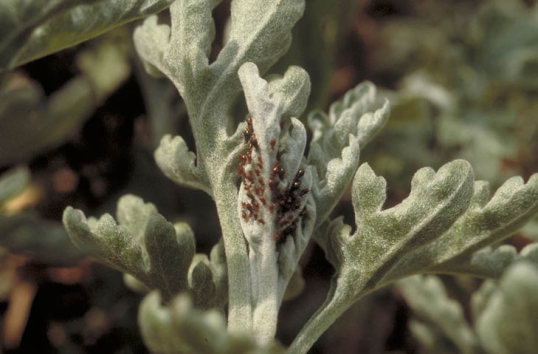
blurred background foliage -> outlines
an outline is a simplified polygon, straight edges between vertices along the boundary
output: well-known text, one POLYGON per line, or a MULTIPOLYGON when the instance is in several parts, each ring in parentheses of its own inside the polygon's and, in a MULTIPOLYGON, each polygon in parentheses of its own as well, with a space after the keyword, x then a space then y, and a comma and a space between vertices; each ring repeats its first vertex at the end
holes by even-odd
MULTIPOLYGON (((220 235, 213 204, 206 195, 175 186, 158 171, 151 153, 164 133, 181 133, 192 147, 185 108, 171 83, 147 76, 133 51, 131 35, 136 22, 119 27, 99 37, 0 74, 0 281, 1 351, 6 352, 72 353, 77 352, 144 353, 135 318, 141 296, 124 287, 121 274, 94 263, 70 245, 60 222, 63 209, 69 204, 92 215, 113 211, 120 195, 133 193, 154 204, 171 221, 189 221, 197 239, 198 252, 208 252, 220 235)), ((494 187, 513 174, 526 178, 538 170, 538 5, 533 0, 427 0, 346 0, 338 1, 308 0, 305 14, 294 30, 294 42, 289 52, 272 72, 281 74, 288 65, 301 65, 311 74, 312 90, 309 109, 326 109, 329 103, 362 80, 369 80, 385 91, 393 106, 390 122, 362 154, 362 159, 388 179, 390 205, 402 200, 408 194, 410 177, 419 168, 427 165, 437 168, 450 159, 465 158, 473 164, 476 178, 491 181, 494 187)), ((429 322, 403 284, 399 290, 385 289, 358 303, 321 338, 311 353, 424 353, 431 352, 456 353, 466 344, 429 322)), ((317 247, 312 246, 303 257, 305 288, 300 296, 283 304, 278 339, 287 345, 325 296, 332 270, 317 247)), ((470 295, 481 285, 477 279, 442 277, 442 285, 430 280, 414 281, 423 296, 449 296, 460 304, 462 313, 455 319, 462 327, 474 325, 470 295)), ((508 242, 520 249, 538 238, 538 221, 533 222, 508 242)), ((218 34, 225 31, 230 1, 225 1, 214 10, 218 34)), ((334 214, 344 214, 350 223, 354 217, 346 197, 334 214)), ((225 38, 217 37, 212 51, 215 57, 225 38)), ((470 327, 462 331, 478 337, 483 324, 477 324, 476 335, 470 327)), ((498 286, 491 282, 481 288, 498 286)))

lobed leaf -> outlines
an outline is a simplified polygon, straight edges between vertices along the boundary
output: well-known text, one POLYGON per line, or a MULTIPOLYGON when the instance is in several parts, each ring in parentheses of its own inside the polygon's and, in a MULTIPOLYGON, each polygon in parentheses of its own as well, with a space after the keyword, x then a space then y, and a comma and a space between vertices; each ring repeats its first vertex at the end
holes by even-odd
POLYGON ((304 0, 289 0, 285 1, 275 0, 233 0, 231 6, 230 33, 226 44, 216 61, 215 66, 219 67, 226 62, 227 69, 234 72, 245 62, 254 62, 263 73, 286 52, 291 42, 291 29, 303 14, 305 4, 304 0))
POLYGON ((487 247, 474 253, 469 263, 463 264, 466 266, 465 273, 477 276, 491 278, 499 278, 508 267, 518 262, 524 261, 538 265, 538 243, 533 243, 526 246, 518 253, 514 246, 508 245, 503 245, 495 249, 487 247))
POLYGON ((351 227, 343 223, 342 218, 323 224, 321 229, 329 232, 327 241, 320 243, 326 253, 327 258, 336 269, 328 296, 325 302, 305 325, 292 344, 290 351, 305 352, 313 343, 337 318, 355 302, 366 294, 387 284, 392 273, 397 270, 396 263, 409 253, 441 236, 468 207, 472 196, 473 178, 471 167, 466 161, 456 160, 441 167, 436 174, 431 168, 424 168, 416 172, 411 183, 411 191, 408 197, 397 206, 382 211, 383 204, 386 198, 386 182, 382 177, 378 177, 367 164, 363 164, 356 172, 352 187, 352 201, 355 212, 356 231, 351 234, 351 227))
POLYGON ((280 77, 276 76, 272 77, 269 83, 269 90, 270 94, 280 94, 283 102, 282 117, 300 117, 306 108, 311 88, 311 83, 308 73, 302 68, 295 66, 291 66, 286 71, 284 75, 280 77))
POLYGON ((302 97, 309 86, 304 85, 306 77, 299 71, 300 85, 293 84, 290 71, 283 77, 282 85, 273 87, 260 77, 256 64, 246 62, 239 70, 240 81, 243 86, 250 115, 245 133, 247 147, 240 157, 239 173, 242 179, 239 190, 237 208, 243 233, 248 245, 251 279, 254 329, 261 338, 272 338, 276 330, 276 314, 286 288, 295 270, 313 230, 313 221, 315 217, 315 209, 312 198, 309 194, 312 182, 311 170, 304 166, 303 157, 307 139, 305 128, 298 119, 284 115, 284 110, 293 111, 301 107, 292 108, 293 102, 284 100, 289 90, 296 97, 302 97))
POLYGON ((174 46, 170 48, 169 56, 183 59, 179 62, 175 63, 177 70, 183 76, 191 80, 208 66, 208 59, 211 49, 211 45, 214 38, 215 32, 214 24, 212 16, 212 9, 222 0, 204 0, 200 1, 186 0, 180 0, 174 2, 170 7, 170 15, 173 20, 171 23, 170 41, 174 46))
MULTIPOLYGON (((214 27, 211 11, 218 1, 210 0, 199 1, 189 0, 179 0, 171 6, 171 26, 157 24, 156 17, 148 18, 143 25, 136 30, 134 38, 137 50, 153 72, 157 71, 164 74, 173 81, 186 103, 195 135, 201 130, 206 130, 203 138, 197 140, 197 144, 201 144, 215 134, 215 130, 200 123, 209 119, 220 129, 226 129, 230 117, 226 114, 230 109, 231 103, 240 90, 237 73, 242 64, 250 61, 255 63, 265 72, 287 49, 291 39, 291 28, 301 15, 304 7, 304 0, 277 1, 255 0, 233 0, 231 6, 230 36, 214 63, 208 64, 208 56, 214 33, 214 27)), ((296 76, 298 69, 293 69, 292 75, 296 76)), ((298 109, 302 104, 295 104, 298 109)))
POLYGON ((134 40, 137 51, 143 60, 149 72, 155 74, 164 74, 173 82, 188 105, 194 100, 200 85, 199 77, 208 67, 208 58, 214 36, 214 25, 211 13, 213 8, 219 1, 209 0, 196 1, 192 0, 177 0, 170 7, 171 25, 157 24, 157 16, 152 16, 145 20, 144 24, 136 29, 134 33, 134 40))
POLYGON ((205 309, 211 308, 216 298, 216 287, 213 280, 213 271, 207 255, 197 254, 194 258, 189 269, 188 278, 189 286, 192 290, 192 297, 196 308, 205 309))
POLYGON ((67 231, 73 242, 80 248, 88 251, 99 260, 119 270, 130 274, 140 280, 150 289, 160 289, 165 297, 169 298, 175 294, 189 288, 187 278, 188 270, 194 255, 194 237, 190 228, 187 224, 179 224, 175 226, 169 223, 160 215, 152 204, 145 204, 141 199, 131 195, 126 195, 118 201, 117 217, 119 224, 108 214, 103 215, 99 220, 91 219, 87 220, 81 211, 68 207, 64 212, 63 220, 67 231))
POLYGON ((351 236, 340 233, 330 240, 330 249, 337 253, 332 258, 337 260, 342 286, 354 288, 354 292, 364 291, 361 287, 373 289, 381 285, 384 277, 392 271, 396 262, 413 250, 432 241, 443 234, 468 207, 472 195, 473 177, 471 167, 466 161, 456 160, 441 167, 437 173, 427 167, 416 172, 411 183, 412 188, 408 197, 398 205, 389 209, 380 210, 386 197, 384 179, 376 175, 367 164, 363 164, 356 173, 353 184, 352 197, 357 228, 356 232, 351 236))
POLYGON ((383 126, 388 118, 390 107, 387 99, 381 103, 373 84, 367 82, 359 85, 347 93, 342 100, 331 105, 328 115, 319 111, 312 112, 308 118, 308 125, 313 134, 307 162, 315 167, 315 178, 318 182, 314 183, 313 194, 318 205, 317 224, 321 223, 329 214, 351 181, 359 163, 360 150, 383 126))
POLYGON ((139 56, 142 60, 146 71, 151 75, 156 77, 167 76, 174 84, 179 85, 177 79, 171 77, 172 71, 166 61, 166 57, 169 45, 170 30, 170 26, 166 24, 158 24, 158 16, 152 15, 145 19, 142 25, 138 26, 135 30, 133 36, 134 43, 139 56))
POLYGON ((196 156, 193 152, 189 151, 184 140, 179 135, 173 138, 169 135, 165 135, 161 140, 160 144, 154 154, 157 164, 163 173, 169 178, 180 185, 202 190, 211 195, 212 193, 207 177, 196 165, 196 156))
MULTIPOLYGON (((476 271, 478 275, 487 275, 498 276, 503 267, 498 264, 492 268, 485 257, 472 257, 479 250, 488 245, 499 241, 511 235, 538 212, 538 174, 534 174, 525 185, 520 177, 511 178, 504 183, 490 199, 489 186, 486 182, 480 181, 476 182, 474 188, 474 195, 468 210, 459 218, 449 230, 432 244, 409 253, 398 265, 398 270, 394 275, 399 277, 419 271, 424 271, 442 273, 464 273, 476 271)), ((499 252, 497 256, 507 256, 506 252, 499 252)))

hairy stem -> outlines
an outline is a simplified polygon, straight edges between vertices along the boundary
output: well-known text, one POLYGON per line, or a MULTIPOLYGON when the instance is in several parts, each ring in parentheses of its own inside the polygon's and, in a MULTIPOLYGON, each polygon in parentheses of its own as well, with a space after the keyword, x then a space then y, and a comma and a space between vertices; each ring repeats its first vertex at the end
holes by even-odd
POLYGON ((253 316, 253 328, 256 335, 262 342, 267 342, 274 338, 276 331, 278 316, 278 309, 279 305, 278 298, 278 278, 277 257, 275 249, 275 242, 270 235, 264 235, 270 237, 265 237, 258 253, 251 256, 251 268, 255 274, 253 274, 253 285, 258 287, 254 290, 255 302, 255 306, 253 316))
POLYGON ((222 230, 222 234, 227 262, 229 289, 229 303, 228 328, 230 332, 242 332, 252 330, 252 318, 250 268, 246 243, 242 233, 236 206, 237 200, 237 192, 236 188, 231 181, 221 183, 219 188, 214 189, 214 197, 222 230))

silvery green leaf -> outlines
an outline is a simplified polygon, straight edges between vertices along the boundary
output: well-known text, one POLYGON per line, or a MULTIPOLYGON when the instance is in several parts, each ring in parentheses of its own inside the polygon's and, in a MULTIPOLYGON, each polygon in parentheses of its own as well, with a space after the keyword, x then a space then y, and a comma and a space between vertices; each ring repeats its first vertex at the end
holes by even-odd
POLYGON ((170 15, 172 19, 170 34, 170 43, 174 45, 169 47, 171 57, 181 58, 182 61, 175 63, 175 67, 181 75, 192 80, 198 74, 207 67, 212 42, 215 35, 215 31, 213 19, 211 14, 212 10, 221 0, 204 0, 200 1, 186 0, 180 0, 174 2, 170 7, 170 15))
POLYGON ((303 125, 295 118, 285 119, 282 114, 286 105, 283 100, 286 92, 279 91, 271 92, 268 83, 259 77, 258 70, 254 64, 246 63, 241 67, 239 74, 243 85, 251 119, 252 131, 252 136, 255 141, 255 146, 251 146, 244 157, 245 161, 243 168, 246 175, 240 189, 240 196, 238 206, 240 214, 246 215, 242 219, 243 230, 252 247, 265 242, 270 242, 274 245, 276 239, 286 236, 284 232, 290 227, 290 223, 298 218, 301 211, 306 207, 307 197, 301 197, 307 194, 312 182, 309 168, 304 169, 299 173, 303 160, 303 155, 306 144, 306 132, 303 125), (293 198, 298 204, 279 215, 279 198, 283 198, 278 192, 294 194, 293 198), (250 209, 244 210, 247 205, 258 203, 259 211, 251 214, 250 209), (291 221, 283 223, 276 219, 283 219, 284 214, 291 221), (281 131, 281 123, 285 129, 281 131))
POLYGON ((211 249, 210 256, 211 267, 213 271, 213 280, 215 285, 216 291, 216 301, 215 306, 223 308, 228 300, 228 285, 227 268, 225 252, 222 239, 211 249))
MULTIPOLYGON (((439 278, 432 276, 414 276, 400 280, 396 284, 398 289, 404 297, 408 305, 411 309, 415 317, 414 321, 422 324, 429 328, 431 333, 440 338, 433 342, 438 345, 445 342, 445 347, 453 348, 453 353, 465 353, 474 354, 477 346, 477 339, 473 331, 467 323, 462 308, 459 303, 449 298, 443 285, 439 278)), ((443 348, 431 348, 430 346, 429 350, 436 353, 441 352, 443 348)))
POLYGON ((357 300, 368 293, 388 283, 386 279, 395 268, 396 262, 413 250, 431 242, 443 234, 468 207, 472 196, 473 178, 471 167, 466 161, 457 160, 446 164, 436 172, 429 168, 423 168, 414 175, 409 196, 396 206, 382 210, 386 197, 386 181, 375 174, 368 164, 363 164, 356 172, 352 186, 352 201, 355 213, 356 230, 352 233, 350 227, 338 219, 326 226, 330 232, 326 243, 321 243, 325 250, 328 260, 335 266, 336 270, 328 297, 325 302, 306 324, 290 347, 290 352, 306 352, 317 338, 346 310, 357 300))
POLYGON ((411 191, 408 197, 398 205, 382 211, 386 195, 385 187, 386 183, 382 177, 378 177, 367 164, 363 164, 356 173, 353 184, 352 195, 357 231, 351 236, 340 235, 336 238, 330 240, 340 262, 339 270, 346 279, 342 279, 347 285, 358 289, 362 286, 369 288, 375 288, 381 284, 383 278, 392 271, 396 262, 413 250, 431 242, 443 234, 468 207, 472 195, 473 177, 471 167, 466 161, 458 160, 443 165, 436 174, 431 168, 423 168, 414 175, 411 184, 411 191))
POLYGON ((254 62, 263 73, 286 52, 291 42, 291 28, 303 14, 305 4, 304 0, 290 0, 286 1, 274 0, 233 0, 231 6, 231 17, 228 41, 219 56, 215 64, 217 69, 224 64, 228 70, 236 71, 245 61, 254 62))
POLYGON ((158 292, 152 292, 142 301, 139 311, 139 317, 138 321, 144 342, 152 352, 163 353, 203 353, 226 354, 245 354, 249 353, 266 354, 273 354, 284 353, 283 348, 277 343, 273 341, 267 344, 258 344, 253 336, 246 333, 231 334, 227 332, 225 319, 222 313, 216 310, 202 311, 194 307, 188 296, 184 294, 177 296, 166 306, 162 306, 162 300, 158 292))
POLYGON ((196 165, 196 156, 193 152, 189 151, 184 140, 179 135, 173 138, 169 135, 165 135, 161 140, 161 142, 155 153, 155 159, 159 167, 168 178, 181 185, 203 190, 211 196, 211 191, 207 177, 196 165))
MULTIPOLYGON (((172 64, 167 63, 167 59, 170 33, 170 26, 166 24, 158 24, 158 16, 150 16, 144 20, 143 24, 137 27, 134 32, 133 38, 136 49, 143 62, 146 71, 151 75, 156 77, 160 77, 166 74, 171 74, 171 70, 172 64)), ((178 80, 170 77, 169 79, 175 84, 178 85, 178 80)))
POLYGON ((25 167, 20 166, 9 170, 0 175, 0 210, 3 203, 21 193, 30 181, 30 174, 29 170, 25 167))
MULTIPOLYGON (((304 7, 304 0, 281 1, 277 0, 234 0, 231 5, 230 36, 214 63, 208 64, 208 56, 214 33, 214 26, 211 12, 217 1, 178 0, 171 7, 171 26, 157 24, 157 17, 149 17, 143 25, 136 30, 134 38, 137 50, 151 70, 161 72, 173 81, 186 103, 193 126, 200 124, 202 119, 212 119, 217 126, 226 127, 228 118, 227 113, 235 96, 239 93, 240 88, 236 73, 243 63, 250 61, 261 66, 263 72, 285 53, 291 39, 291 28, 301 15, 304 7)), ((193 130, 202 129, 208 128, 199 126, 193 130)))
POLYGON ((487 247, 474 253, 470 262, 465 264, 466 268, 465 273, 483 277, 496 278, 500 277, 507 268, 516 262, 526 261, 535 264, 538 268, 538 243, 531 243, 523 248, 518 254, 517 250, 512 246, 508 245, 503 245, 495 249, 487 247))
POLYGON ((308 197, 304 206, 307 217, 303 217, 302 222, 298 223, 294 237, 288 237, 281 246, 279 250, 278 260, 279 268, 279 292, 278 297, 279 301, 282 301, 288 288, 289 283, 296 272, 298 268, 297 265, 314 231, 314 219, 310 216, 315 216, 316 211, 313 199, 314 198, 308 197))
MULTIPOLYGON (((480 257, 472 258, 475 252, 486 246, 510 236, 526 222, 534 217, 538 211, 538 174, 534 174, 525 185, 520 177, 513 177, 505 182, 490 199, 489 184, 482 181, 475 182, 473 199, 468 209, 454 224, 449 230, 432 244, 414 251, 405 256, 398 266, 398 270, 394 275, 399 277, 411 274, 419 269, 430 272, 443 272, 472 273, 474 268, 481 275, 499 276, 499 264, 492 268, 486 264, 480 265, 480 257)), ((498 256, 506 256, 506 252, 500 252, 498 256)))
POLYGON ((87 250, 95 257, 101 261, 121 271, 131 274, 144 283, 148 288, 161 290, 166 298, 188 288, 187 276, 189 267, 194 254, 194 240, 192 231, 187 224, 170 224, 160 215, 152 204, 145 204, 141 199, 131 195, 126 195, 118 201, 117 215, 118 223, 108 214, 103 215, 100 219, 86 219, 82 212, 69 207, 64 212, 63 220, 67 231, 73 242, 83 250, 87 250))
POLYGON ((487 295, 482 298, 483 305, 476 314, 476 330, 481 342, 487 353, 496 354, 506 354, 515 353, 528 354, 535 353, 538 346, 538 337, 536 333, 538 326, 538 267, 525 262, 521 262, 510 267, 502 277, 497 287, 493 288, 488 284, 486 289, 487 295))
POLYGON ((94 0, 83 2, 74 0, 30 1, 7 0, 0 3, 0 32, 2 36, 0 43, 0 71, 13 68, 17 66, 87 40, 120 25, 162 10, 170 4, 172 0, 94 0))
POLYGON ((284 75, 285 76, 272 78, 269 82, 269 92, 274 93, 281 94, 283 101, 283 108, 282 117, 300 117, 307 105, 308 99, 310 93, 311 85, 310 79, 308 73, 302 68, 296 66, 292 66, 287 69, 284 75))
POLYGON ((188 279, 195 307, 202 309, 206 309, 211 308, 215 301, 216 295, 216 291, 215 284, 213 280, 213 271, 211 268, 211 263, 206 255, 198 254, 194 256, 194 257, 189 269, 188 279))
POLYGON ((157 16, 151 16, 145 20, 144 24, 135 30, 134 39, 137 50, 147 67, 153 68, 167 76, 177 87, 187 104, 193 99, 192 94, 201 72, 207 69, 209 52, 214 35, 214 26, 211 12, 217 1, 209 0, 196 1, 192 0, 177 0, 170 7, 171 26, 157 23, 157 16))
MULTIPOLYGON (((240 186, 237 207, 244 236, 248 243, 250 263, 254 329, 262 338, 272 338, 276 329, 276 314, 288 283, 295 270, 298 261, 312 233, 315 208, 309 192, 312 182, 311 170, 303 166, 303 156, 306 145, 306 130, 299 120, 283 116, 284 108, 290 104, 284 100, 286 92, 278 91, 271 92, 269 83, 259 77, 258 67, 251 63, 246 63, 239 69, 239 76, 243 86, 250 116, 245 136, 248 140, 246 150, 240 157, 239 171, 242 181, 240 186)), ((289 87, 281 86, 285 90, 289 87)))
POLYGON ((367 82, 359 85, 347 93, 342 100, 331 105, 328 115, 319 111, 312 112, 308 118, 308 126, 312 131, 313 135, 307 162, 315 167, 315 178, 318 182, 314 184, 313 193, 318 207, 317 224, 321 223, 329 214, 351 181, 359 163, 359 152, 383 126, 387 120, 390 109, 388 101, 379 99, 374 84, 367 82))

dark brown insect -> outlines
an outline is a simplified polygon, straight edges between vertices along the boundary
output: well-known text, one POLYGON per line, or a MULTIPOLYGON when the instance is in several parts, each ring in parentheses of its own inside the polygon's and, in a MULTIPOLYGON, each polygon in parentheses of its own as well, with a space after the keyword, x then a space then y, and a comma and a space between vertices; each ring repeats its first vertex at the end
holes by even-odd
POLYGON ((274 150, 275 148, 276 143, 276 139, 274 138, 273 137, 270 141, 270 146, 271 150, 274 150))

